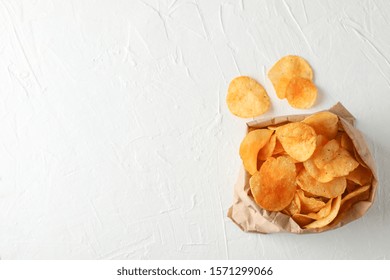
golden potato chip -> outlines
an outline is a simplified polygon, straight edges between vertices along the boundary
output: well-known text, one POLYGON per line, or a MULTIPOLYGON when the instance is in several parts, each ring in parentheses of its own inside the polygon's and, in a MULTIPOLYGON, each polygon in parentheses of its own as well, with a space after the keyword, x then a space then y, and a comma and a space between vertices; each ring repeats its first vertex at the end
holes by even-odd
POLYGON ((261 148, 258 154, 258 160, 265 161, 268 157, 272 156, 276 143, 276 136, 277 135, 273 134, 263 148, 261 148))
POLYGON ((329 139, 333 139, 336 137, 338 130, 338 116, 332 113, 328 112, 320 112, 315 114, 314 114, 305 118, 302 122, 307 124, 311 126, 315 131, 318 134, 323 135, 327 138, 329 139))
POLYGON ((333 139, 328 142, 317 151, 312 157, 314 162, 319 169, 321 169, 335 158, 340 147, 337 141, 338 140, 333 139))
POLYGON ((323 168, 321 170, 327 174, 328 174, 333 177, 339 177, 348 175, 349 173, 358 167, 359 163, 350 155, 348 151, 343 148, 340 148, 337 152, 336 156, 329 162, 325 164, 323 168))
POLYGON ((300 200, 297 194, 295 194, 293 199, 289 205, 284 209, 283 210, 282 212, 290 216, 292 216, 296 214, 300 213, 301 209, 301 205, 300 200))
POLYGON ((317 213, 311 213, 307 214, 308 216, 314 218, 312 219, 318 220, 323 218, 329 215, 329 212, 330 214, 333 199, 329 199, 329 200, 325 205, 324 207, 320 209, 317 213))
POLYGON ((317 90, 316 86, 311 82, 313 81, 300 77, 293 77, 289 83, 286 89, 286 97, 289 103, 293 108, 302 109, 306 109, 311 108, 314 104, 316 100, 317 96, 317 90))
POLYGON ((322 183, 318 181, 311 176, 310 175, 307 170, 303 169, 300 173, 298 173, 297 179, 297 183, 301 189, 315 196, 321 196, 327 198, 333 198, 343 194, 346 188, 347 184, 345 177, 339 177, 332 180, 326 183, 322 183))
POLYGON ((232 80, 229 86, 226 101, 229 109, 231 113, 239 117, 246 118, 250 118, 258 116, 268 111, 270 107, 270 100, 268 95, 263 87, 258 82, 251 78, 246 76, 241 76, 232 80))
POLYGON ((339 211, 341 204, 341 195, 336 198, 333 199, 330 213, 326 216, 321 219, 319 219, 305 226, 304 227, 308 229, 315 228, 321 228, 331 223, 336 217, 339 211))
POLYGON ((250 132, 246 135, 241 144, 239 153, 241 158, 243 162, 244 167, 252 176, 257 170, 257 156, 260 149, 264 147, 269 140, 274 131, 266 129, 258 129, 250 132))
POLYGON ((361 165, 359 165, 359 166, 348 174, 346 178, 347 179, 361 186, 363 186, 371 183, 372 179, 372 175, 373 177, 371 170, 366 168, 361 165))
POLYGON ((312 197, 306 197, 304 192, 302 190, 298 190, 296 191, 301 203, 301 213, 303 214, 307 214, 313 212, 317 212, 322 208, 325 206, 325 202, 322 201, 322 200, 312 197))
POLYGON ((300 171, 304 169, 304 166, 302 162, 297 162, 299 163, 295 163, 296 169, 297 174, 299 174, 300 171))
POLYGON ((315 219, 307 215, 298 213, 292 216, 292 219, 302 228, 307 225, 315 221, 315 219))
POLYGON ((322 183, 326 183, 329 182, 334 179, 334 176, 325 172, 325 171, 319 169, 315 164, 312 158, 309 159, 302 163, 303 164, 306 170, 310 175, 310 176, 314 178, 318 181, 322 183))
POLYGON ((275 89, 276 94, 280 99, 284 99, 286 96, 286 89, 291 79, 295 77, 300 77, 312 80, 313 76, 313 72, 310 66, 307 61, 300 57, 292 55, 289 55, 282 58, 274 64, 272 68, 268 71, 268 76, 272 83, 275 89))
POLYGON ((310 126, 300 122, 296 122, 294 123, 289 123, 277 128, 276 133, 277 138, 280 142, 287 153, 294 159, 300 162, 304 161, 311 157, 316 147, 316 134, 313 128, 310 127, 310 126))
POLYGON ((276 130, 277 128, 286 124, 285 122, 281 123, 272 125, 269 125, 267 128, 271 130, 276 130))
POLYGON ((294 196, 296 188, 295 182, 296 176, 295 164, 288 157, 280 157, 276 158, 270 157, 264 162, 259 171, 254 174, 249 180, 250 186, 255 202, 263 208, 270 211, 279 211, 287 207, 291 202, 294 196))

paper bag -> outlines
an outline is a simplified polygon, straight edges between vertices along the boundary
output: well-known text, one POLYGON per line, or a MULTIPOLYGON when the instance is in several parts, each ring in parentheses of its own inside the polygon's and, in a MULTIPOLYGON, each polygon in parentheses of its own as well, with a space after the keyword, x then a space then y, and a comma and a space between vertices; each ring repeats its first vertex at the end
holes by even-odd
MULTIPOLYGON (((354 123, 355 119, 340 102, 328 110, 339 116, 340 122, 346 132, 352 140, 358 154, 367 167, 371 169, 373 176, 371 191, 367 200, 357 202, 347 211, 337 217, 332 223, 325 227, 313 229, 303 229, 290 217, 280 212, 274 212, 265 210, 257 205, 250 194, 249 177, 242 167, 240 174, 234 189, 234 199, 233 204, 228 211, 228 217, 244 231, 262 233, 287 232, 302 234, 303 233, 312 233, 335 229, 344 225, 363 216, 372 204, 374 200, 377 187, 378 187, 378 179, 374 160, 370 152, 367 144, 361 132, 354 127, 354 123)), ((254 121, 247 123, 248 129, 255 128, 262 128, 270 125, 282 123, 300 121, 304 119, 306 115, 291 115, 289 116, 282 116, 263 121, 254 121)))

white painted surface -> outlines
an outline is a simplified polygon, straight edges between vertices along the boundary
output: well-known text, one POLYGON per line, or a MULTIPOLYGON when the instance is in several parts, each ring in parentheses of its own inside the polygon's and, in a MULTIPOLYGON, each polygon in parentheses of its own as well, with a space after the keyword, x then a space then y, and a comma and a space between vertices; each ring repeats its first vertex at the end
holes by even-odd
POLYGON ((372 259, 390 258, 390 190, 390 128, 390 1, 255 1, 180 0, 152 1, 58 1, 17 1, 5 0, 0 2, 0 258, 6 259, 242 259, 266 258, 277 259, 365 258, 372 259), (379 169, 380 186, 375 204, 365 217, 340 229, 322 234, 301 236, 286 234, 261 235, 244 233, 225 216, 232 201, 233 187, 241 164, 237 151, 245 130, 245 120, 232 116, 224 105, 228 82, 237 75, 250 75, 264 85, 272 99, 273 109, 263 117, 303 112, 290 108, 286 102, 277 99, 266 73, 276 60, 289 53, 304 56, 312 65, 321 95, 312 111, 328 108, 339 100, 356 116, 358 126, 367 136, 379 169))

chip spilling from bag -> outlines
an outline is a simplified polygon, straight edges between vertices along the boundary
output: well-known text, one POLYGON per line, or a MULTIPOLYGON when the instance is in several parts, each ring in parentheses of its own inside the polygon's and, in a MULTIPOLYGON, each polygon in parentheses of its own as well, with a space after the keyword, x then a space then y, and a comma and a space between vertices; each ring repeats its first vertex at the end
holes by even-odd
POLYGON ((268 77, 271 81, 274 87, 276 94, 279 99, 283 99, 287 98, 289 104, 293 107, 299 109, 306 109, 310 108, 314 105, 317 98, 317 89, 312 80, 313 78, 313 72, 308 62, 301 57, 293 55, 289 55, 282 58, 274 64, 268 73, 268 77))
POLYGON ((249 174, 249 184, 252 197, 258 206, 269 211, 277 211, 289 216, 298 225, 303 229, 317 229, 326 227, 337 221, 355 203, 367 199, 370 192, 373 176, 373 172, 356 157, 354 145, 341 124, 338 116, 329 112, 321 112, 306 117, 301 121, 278 124, 258 129, 254 128, 246 136, 240 145, 240 155, 243 161, 244 167, 249 174))
POLYGON ((250 118, 258 116, 268 111, 270 107, 270 100, 268 95, 263 86, 259 84, 256 80, 247 76, 239 76, 232 80, 229 86, 227 95, 226 100, 228 107, 231 113, 239 117, 246 118, 250 118))

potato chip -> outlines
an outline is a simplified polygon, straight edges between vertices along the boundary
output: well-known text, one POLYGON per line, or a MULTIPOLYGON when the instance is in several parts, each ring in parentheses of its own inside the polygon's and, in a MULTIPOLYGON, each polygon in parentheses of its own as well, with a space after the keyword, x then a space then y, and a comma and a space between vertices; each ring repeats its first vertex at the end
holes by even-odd
POLYGON ((229 109, 231 113, 239 117, 246 118, 250 118, 258 116, 268 111, 270 107, 270 100, 268 95, 263 87, 258 82, 251 78, 246 76, 241 76, 232 80, 229 86, 226 101, 229 109))
POLYGON ((316 100, 317 96, 317 90, 316 86, 311 82, 313 81, 300 77, 293 77, 289 83, 286 89, 286 97, 289 103, 293 108, 302 109, 306 109, 311 108, 314 104, 316 100))
POLYGON ((366 185, 371 183, 373 174, 372 174, 371 170, 370 170, 366 168, 361 165, 359 165, 359 166, 348 174, 346 178, 351 181, 362 186, 366 185))
POLYGON ((284 153, 285 151, 279 140, 278 140, 276 136, 276 140, 275 147, 273 153, 273 155, 276 155, 284 153))
POLYGON ((336 137, 338 130, 338 116, 332 113, 328 112, 320 112, 315 114, 314 114, 305 118, 302 122, 307 124, 311 126, 315 131, 318 134, 323 135, 327 138, 329 139, 333 139, 336 137))
POLYGON ((283 156, 276 158, 270 157, 264 162, 259 171, 254 174, 249 180, 250 186, 255 202, 263 208, 270 211, 279 211, 287 207, 291 202, 294 196, 296 188, 295 182, 296 176, 295 164, 288 158, 283 156))
POLYGON ((313 178, 307 171, 308 170, 303 169, 297 176, 297 183, 301 189, 315 196, 319 196, 327 198, 333 198, 343 194, 346 188, 347 184, 345 177, 336 178, 326 183, 322 183, 313 178))
POLYGON ((299 174, 300 171, 304 169, 304 167, 303 163, 299 162, 297 163, 295 163, 296 169, 297 174, 299 174))
POLYGON ((309 64, 301 57, 292 55, 289 55, 282 58, 274 64, 272 68, 268 71, 268 76, 272 83, 274 87, 275 91, 277 95, 280 99, 284 99, 286 96, 286 90, 289 83, 292 78, 296 77, 300 77, 312 80, 313 76, 313 72, 309 64))
POLYGON ((258 160, 265 161, 268 157, 272 156, 276 143, 276 136, 277 135, 273 134, 263 148, 261 148, 258 154, 258 160))
POLYGON ((311 213, 307 214, 308 216, 313 218, 314 219, 318 220, 323 218, 329 215, 329 212, 330 214, 333 199, 330 199, 325 205, 324 207, 320 209, 317 213, 311 213))
POLYGON ((289 123, 276 129, 276 134, 277 138, 280 142, 285 150, 291 157, 300 162, 304 161, 311 157, 316 147, 316 134, 313 128, 310 127, 310 126, 300 122, 294 123, 289 123))
POLYGON ((303 227, 308 229, 317 228, 321 228, 331 223, 336 217, 339 211, 341 204, 341 195, 336 198, 333 199, 330 213, 326 216, 321 219, 315 221, 303 227))
POLYGON ((306 197, 305 193, 301 190, 297 190, 297 194, 300 200, 301 204, 301 213, 303 214, 307 214, 313 212, 317 212, 322 208, 326 205, 325 204, 322 200, 316 198, 310 197, 306 197))
POLYGON ((301 209, 301 205, 300 200, 297 194, 295 193, 294 197, 290 204, 284 209, 283 210, 282 212, 290 216, 292 216, 296 214, 300 213, 301 209))
POLYGON ((302 228, 307 225, 315 221, 315 219, 307 215, 298 213, 292 216, 292 219, 302 228))
POLYGON ((328 174, 333 177, 339 177, 348 175, 349 173, 358 167, 359 163, 350 155, 348 151, 342 148, 340 148, 337 153, 336 156, 321 169, 326 174, 328 174))
MULTIPOLYGON (((352 192, 348 194, 342 199, 341 204, 342 205, 346 203, 347 201, 351 201, 355 198, 362 194, 363 194, 369 190, 371 186, 372 185, 368 185, 361 187, 352 192)), ((355 200, 354 202, 356 202, 355 200)))
POLYGON ((273 131, 266 129, 258 129, 250 132, 246 135, 241 144, 239 153, 241 158, 243 162, 244 167, 252 176, 257 170, 257 157, 259 150, 265 146, 269 140, 273 132, 273 131))
POLYGON ((317 151, 312 157, 314 162, 319 169, 321 169, 335 158, 340 147, 338 142, 336 141, 338 140, 333 139, 328 142, 317 151))
POLYGON ((334 179, 334 176, 325 172, 325 171, 319 169, 315 164, 313 160, 311 158, 304 162, 303 163, 303 164, 307 172, 314 178, 318 181, 322 183, 326 183, 329 182, 334 179))

